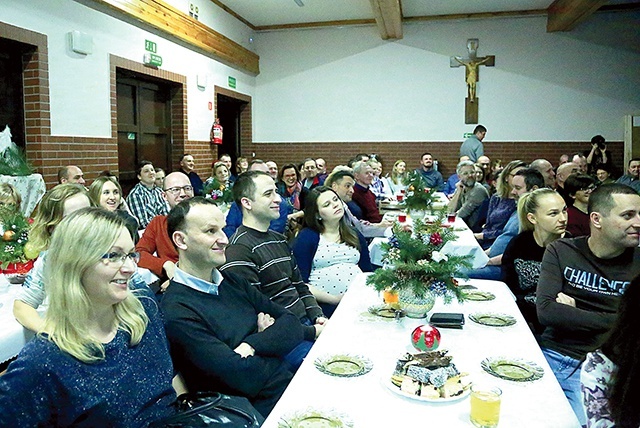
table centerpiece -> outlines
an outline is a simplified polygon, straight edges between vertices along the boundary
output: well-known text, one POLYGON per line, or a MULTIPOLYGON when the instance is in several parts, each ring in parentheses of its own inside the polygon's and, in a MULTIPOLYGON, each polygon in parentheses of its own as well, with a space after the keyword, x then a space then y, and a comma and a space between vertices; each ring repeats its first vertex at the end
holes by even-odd
POLYGON ((23 282, 27 273, 33 266, 33 260, 30 260, 25 253, 24 249, 28 241, 29 226, 28 221, 16 207, 8 205, 0 207, 0 272, 4 273, 10 283, 19 283, 23 282))
POLYGON ((441 251, 446 243, 458 239, 452 228, 443 226, 444 214, 441 214, 430 223, 418 219, 413 222, 413 230, 408 230, 399 224, 393 225, 393 235, 388 242, 382 243, 383 260, 384 266, 376 271, 367 278, 367 283, 379 291, 396 293, 398 297, 398 305, 409 317, 422 318, 434 307, 436 297, 442 297, 447 304, 455 298, 462 303, 464 296, 454 276, 465 276, 459 273, 462 267, 471 268, 470 256, 447 255, 441 251))
POLYGON ((234 201, 231 187, 222 183, 215 177, 205 180, 203 193, 205 197, 213 200, 223 212, 226 212, 234 201))
POLYGON ((436 188, 431 188, 427 187, 421 173, 414 171, 408 174, 406 184, 407 186, 404 198, 405 203, 405 207, 413 219, 422 219, 430 208, 435 198, 436 188))

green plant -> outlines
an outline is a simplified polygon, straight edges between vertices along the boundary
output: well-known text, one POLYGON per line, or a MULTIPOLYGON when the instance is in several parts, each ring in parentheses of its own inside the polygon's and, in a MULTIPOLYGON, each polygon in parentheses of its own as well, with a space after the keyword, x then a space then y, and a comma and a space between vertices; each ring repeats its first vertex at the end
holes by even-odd
POLYGON ((408 174, 406 183, 407 185, 405 196, 405 205, 407 210, 426 210, 432 203, 435 197, 436 188, 430 188, 426 187, 424 179, 421 173, 414 171, 408 174))
POLYGON ((29 225, 27 221, 20 211, 9 205, 4 206, 0 206, 0 267, 5 270, 10 263, 24 263, 28 260, 24 253, 24 247, 28 240, 29 225))
POLYGON ((233 202, 233 197, 231 189, 229 186, 226 186, 215 178, 207 180, 204 187, 204 195, 211 198, 217 204, 229 204, 233 202))
POLYGON ((393 228, 394 235, 387 242, 382 244, 384 267, 377 270, 367 278, 367 284, 372 286, 379 291, 390 290, 396 292, 402 289, 411 289, 417 297, 422 297, 428 292, 432 292, 438 296, 442 296, 447 304, 455 298, 459 301, 463 301, 462 290, 458 287, 458 283, 454 277, 466 277, 459 272, 462 267, 471 268, 470 256, 447 255, 440 251, 446 243, 458 239, 452 228, 446 228, 441 225, 445 215, 441 214, 434 222, 428 223, 416 220, 413 226, 413 231, 404 230, 401 225, 396 224, 393 228))

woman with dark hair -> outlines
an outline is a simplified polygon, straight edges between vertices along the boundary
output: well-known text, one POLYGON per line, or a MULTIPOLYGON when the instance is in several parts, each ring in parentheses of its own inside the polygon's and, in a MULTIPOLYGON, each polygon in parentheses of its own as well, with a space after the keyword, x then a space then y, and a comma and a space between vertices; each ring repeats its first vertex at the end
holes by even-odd
POLYGON ((587 354, 586 359, 582 366, 580 379, 584 406, 587 417, 587 427, 598 428, 614 427, 625 428, 637 428, 640 424, 640 410, 637 399, 637 388, 640 383, 640 331, 637 327, 640 323, 640 276, 637 276, 628 286, 621 300, 616 323, 612 329, 609 337, 599 350, 587 354))
POLYGON ((352 279, 359 273, 372 271, 367 243, 363 236, 348 225, 345 218, 342 200, 330 187, 321 186, 312 190, 308 195, 304 218, 306 227, 299 233, 293 245, 293 252, 298 264, 302 278, 306 282, 326 315, 330 316, 340 301, 352 279))
POLYGON ((301 183, 301 177, 299 169, 294 164, 290 163, 285 165, 279 170, 278 181, 276 184, 278 193, 292 207, 294 212, 304 209, 304 200, 308 192, 308 189, 304 188, 301 183))
POLYGON ((567 208, 567 212, 568 216, 567 231, 574 237, 590 235, 590 222, 588 212, 588 203, 591 192, 596 189, 596 180, 592 177, 585 174, 572 174, 566 180, 564 185, 565 191, 573 201, 573 205, 567 208))

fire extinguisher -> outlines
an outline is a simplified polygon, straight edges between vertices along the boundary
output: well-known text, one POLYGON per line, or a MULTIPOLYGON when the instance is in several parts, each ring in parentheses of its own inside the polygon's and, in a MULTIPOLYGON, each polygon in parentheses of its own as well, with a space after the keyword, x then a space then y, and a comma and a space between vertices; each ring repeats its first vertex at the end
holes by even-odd
POLYGON ((223 133, 223 129, 219 122, 219 118, 216 118, 212 127, 210 135, 211 144, 221 145, 222 143, 223 133))

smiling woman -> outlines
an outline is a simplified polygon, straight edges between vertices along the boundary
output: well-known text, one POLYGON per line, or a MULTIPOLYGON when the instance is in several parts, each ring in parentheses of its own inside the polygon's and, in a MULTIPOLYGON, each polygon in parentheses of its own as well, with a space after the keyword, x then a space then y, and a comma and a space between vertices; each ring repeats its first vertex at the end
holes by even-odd
POLYGON ((304 220, 306 226, 298 235, 293 245, 293 250, 303 280, 308 283, 310 289, 323 309, 324 314, 328 316, 332 314, 351 282, 359 273, 372 271, 367 244, 363 236, 346 223, 342 199, 330 188, 321 186, 312 190, 307 197, 304 220))
POLYGON ((122 188, 115 177, 105 177, 97 177, 89 188, 89 197, 95 205, 103 208, 109 211, 114 212, 124 220, 134 242, 137 243, 139 239, 138 228, 138 221, 123 208, 122 188))
POLYGON ((171 385, 173 370, 157 305, 148 289, 130 290, 129 282, 136 268, 133 242, 123 222, 117 215, 98 208, 85 208, 70 215, 59 224, 53 235, 45 271, 49 301, 43 333, 27 344, 0 380, 0 426, 26 427, 39 425, 74 426, 80 421, 88 426, 119 426, 142 427, 157 419, 173 414, 172 404, 176 397, 171 385))

